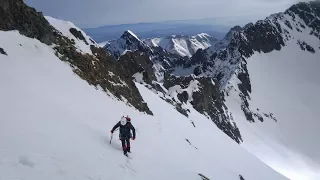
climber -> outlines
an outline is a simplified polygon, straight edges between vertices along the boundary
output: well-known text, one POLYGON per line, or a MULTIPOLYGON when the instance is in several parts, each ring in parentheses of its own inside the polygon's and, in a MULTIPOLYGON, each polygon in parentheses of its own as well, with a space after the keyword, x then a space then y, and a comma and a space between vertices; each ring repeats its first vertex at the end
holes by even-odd
POLYGON ((112 128, 111 133, 113 133, 119 126, 119 137, 122 143, 122 145, 123 151, 125 156, 129 156, 127 154, 128 151, 130 154, 130 138, 132 138, 132 140, 135 140, 135 135, 136 137, 135 130, 135 129, 131 123, 131 120, 129 116, 125 117, 123 116, 119 122, 112 128), (132 130, 133 136, 132 135, 130 130, 132 130))

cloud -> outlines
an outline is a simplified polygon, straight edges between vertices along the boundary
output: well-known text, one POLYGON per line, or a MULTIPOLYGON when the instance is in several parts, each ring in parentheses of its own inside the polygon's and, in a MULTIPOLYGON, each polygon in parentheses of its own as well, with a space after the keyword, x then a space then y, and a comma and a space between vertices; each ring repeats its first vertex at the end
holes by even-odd
POLYGON ((82 27, 93 27, 108 24, 119 24, 128 23, 149 22, 169 20, 197 19, 210 18, 222 18, 239 17, 242 21, 254 19, 261 18, 277 12, 283 11, 291 5, 297 2, 296 0, 226 0, 222 1, 204 0, 191 1, 181 0, 113 0, 56 0, 52 1, 46 0, 26 0, 26 3, 34 7, 38 10, 44 12, 44 14, 61 19, 69 20, 82 27))

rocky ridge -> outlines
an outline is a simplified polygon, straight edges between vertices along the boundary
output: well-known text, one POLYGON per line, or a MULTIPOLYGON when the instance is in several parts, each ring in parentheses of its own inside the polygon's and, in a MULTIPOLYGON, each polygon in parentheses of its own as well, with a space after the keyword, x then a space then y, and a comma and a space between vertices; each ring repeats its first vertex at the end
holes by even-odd
MULTIPOLYGON (((101 87, 103 90, 112 94, 120 100, 124 100, 128 101, 129 105, 133 106, 139 110, 147 113, 152 114, 146 103, 143 100, 131 77, 121 64, 115 60, 112 56, 106 53, 103 49, 93 45, 90 46, 93 55, 79 52, 75 45, 74 40, 64 36, 62 33, 49 24, 42 14, 36 11, 35 9, 28 6, 21 0, 0 0, 0 16, 3 17, 0 21, 0 30, 5 31, 16 30, 23 35, 31 38, 35 38, 45 44, 53 46, 57 56, 63 61, 67 63, 72 67, 74 72, 91 85, 95 86, 96 88, 101 87)), ((83 39, 83 34, 70 28, 70 32, 75 35, 75 38, 83 39)))

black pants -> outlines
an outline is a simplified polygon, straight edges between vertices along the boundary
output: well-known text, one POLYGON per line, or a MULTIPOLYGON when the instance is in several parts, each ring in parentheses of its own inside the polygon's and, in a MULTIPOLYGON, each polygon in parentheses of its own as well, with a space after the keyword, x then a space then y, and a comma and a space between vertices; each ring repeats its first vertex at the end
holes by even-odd
POLYGON ((130 152, 130 138, 126 137, 124 137, 120 138, 120 139, 122 143, 122 146, 124 153, 130 152))

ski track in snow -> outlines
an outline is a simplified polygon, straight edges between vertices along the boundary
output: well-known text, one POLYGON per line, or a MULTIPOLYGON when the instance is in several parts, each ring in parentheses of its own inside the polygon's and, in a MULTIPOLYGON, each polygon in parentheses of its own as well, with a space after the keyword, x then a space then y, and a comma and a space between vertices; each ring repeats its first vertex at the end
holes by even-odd
POLYGON ((7 43, 1 45, 9 55, 5 56, 0 54, 0 81, 3 85, 0 90, 0 122, 0 179, 9 180, 14 179, 37 180, 43 179, 50 180, 68 180, 72 179, 83 180, 109 180, 118 179, 125 180, 160 179, 182 179, 189 180, 200 179, 198 172, 212 179, 239 180, 239 173, 247 180, 285 180, 286 178, 276 172, 245 150, 217 128, 215 124, 197 112, 189 104, 190 115, 189 119, 179 113, 168 103, 160 99, 157 95, 138 83, 136 84, 143 97, 155 115, 151 116, 147 115, 127 106, 123 102, 117 101, 91 86, 73 73, 69 65, 59 60, 52 49, 36 40, 22 36, 17 31, 5 32, 0 31, 0 40, 7 43), (109 144, 110 130, 119 120, 122 115, 130 115, 134 126, 137 128, 137 139, 132 142, 132 159, 124 158, 121 148, 120 142, 115 134, 111 145, 109 144), (198 148, 198 150, 187 144, 185 138, 198 148), (196 128, 190 123, 190 119, 196 124, 196 128))

